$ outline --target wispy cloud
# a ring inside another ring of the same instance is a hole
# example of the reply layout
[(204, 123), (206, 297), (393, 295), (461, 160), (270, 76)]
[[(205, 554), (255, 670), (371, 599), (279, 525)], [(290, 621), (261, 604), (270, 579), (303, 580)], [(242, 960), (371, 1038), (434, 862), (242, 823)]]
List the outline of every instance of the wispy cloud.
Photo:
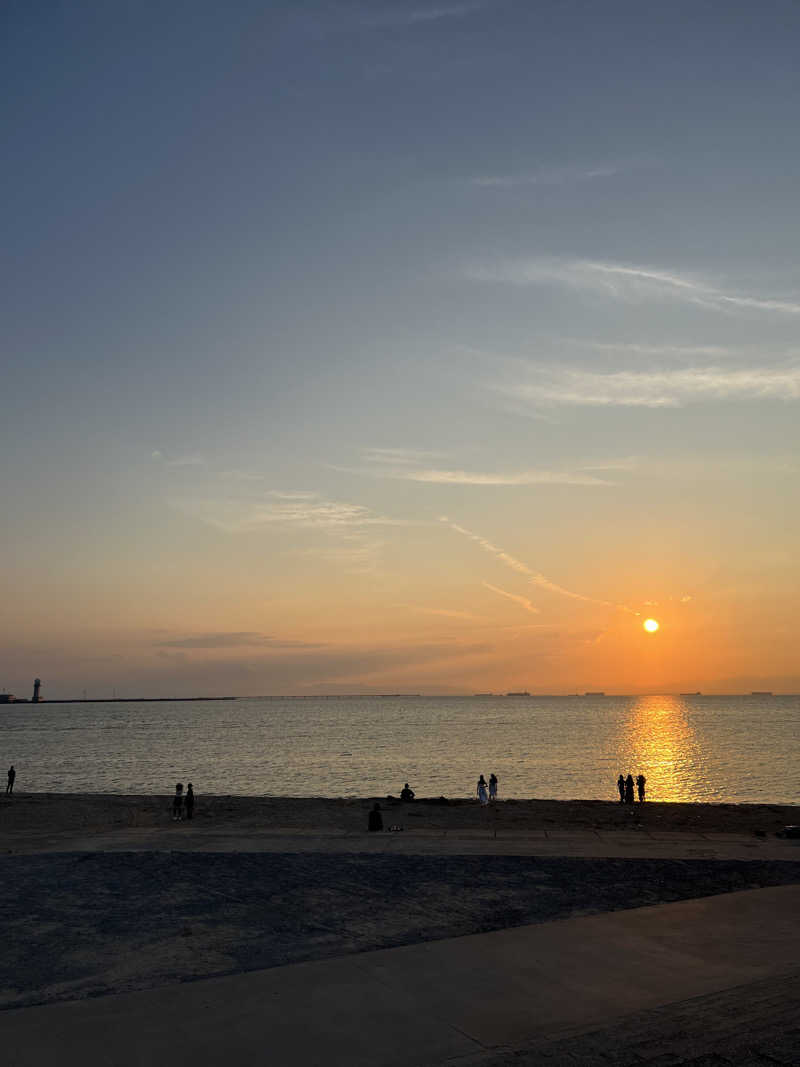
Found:
[(483, 580), (484, 587), (501, 596), (519, 604), (528, 612), (534, 614), (539, 614), (540, 610), (527, 598), (522, 595), (509, 592), (493, 585)]
[(614, 483), (587, 473), (540, 470), (532, 470), (517, 472), (475, 472), (459, 470), (442, 470), (431, 469), (390, 473), (387, 477), (415, 482), (445, 485), (461, 485), (515, 487), (539, 485), (607, 486)]
[(444, 3), (436, 3), (428, 5), (404, 6), (382, 11), (369, 10), (365, 12), (361, 19), (362, 24), (378, 29), (408, 27), (450, 19), (466, 17), (487, 7), (492, 0), (462, 0), (462, 2)]
[(530, 583), (552, 593), (582, 602), (591, 603), (624, 611), (634, 615), (639, 614), (628, 606), (588, 596), (565, 588), (506, 552), (488, 540), (445, 517), (441, 517), (440, 521), (456, 532), (478, 544), (484, 551), (493, 556), (512, 570), (526, 577)]
[(558, 367), (530, 368), (527, 381), (493, 386), (495, 390), (533, 407), (546, 406), (562, 406), (674, 408), (701, 402), (769, 399), (794, 400), (800, 398), (800, 364), (781, 367), (756, 367), (736, 369), (716, 366), (647, 371), (596, 372), (580, 368)]
[(422, 450), (394, 447), (396, 448), (370, 448), (365, 450), (362, 457), (364, 461), (371, 463), (382, 464), (401, 465), (416, 464), (428, 462), (432, 459), (440, 458), (445, 454), (438, 451)]
[(288, 526), (337, 532), (346, 532), (373, 526), (403, 526), (412, 524), (407, 520), (390, 518), (377, 514), (365, 506), (327, 499), (317, 494), (299, 490), (270, 490), (262, 495), (242, 497), (237, 496), (200, 498), (194, 497), (175, 498), (172, 502), (175, 507), (225, 532), (245, 532), (273, 526)]
[(396, 607), (413, 611), (422, 614), (468, 621), (487, 621), (485, 617), (477, 615), (471, 612), (461, 610), (440, 608), (432, 608), (409, 604), (397, 604)]
[(202, 456), (195, 454), (171, 457), (166, 455), (160, 450), (153, 450), (151, 453), (151, 459), (169, 469), (175, 469), (205, 466), (206, 462)]
[(469, 180), (471, 184), (480, 188), (507, 189), (531, 186), (556, 186), (589, 181), (615, 176), (630, 168), (623, 165), (600, 165), (592, 167), (577, 167), (545, 168), (525, 173), (499, 174), (476, 176)]
[(492, 264), (474, 263), (465, 267), (465, 274), (474, 280), (519, 285), (558, 284), (577, 291), (585, 291), (619, 300), (638, 301), (658, 299), (683, 301), (717, 311), (744, 310), (796, 315), (800, 313), (800, 299), (771, 298), (760, 294), (737, 293), (723, 289), (699, 277), (642, 266), (580, 259), (573, 260), (538, 258), (503, 260)]
[(601, 487), (615, 484), (589, 473), (589, 467), (576, 470), (562, 470), (530, 469), (518, 471), (473, 471), (461, 469), (448, 469), (420, 465), (418, 460), (427, 454), (407, 450), (395, 449), (391, 450), (381, 450), (377, 458), (369, 451), (362, 456), (366, 466), (358, 467), (331, 466), (334, 470), (368, 477), (440, 485), (517, 487), (541, 485), (560, 485)]
[(164, 640), (155, 643), (155, 647), (183, 649), (218, 649), (244, 647), (260, 647), (270, 649), (308, 649), (325, 647), (321, 644), (279, 638), (254, 632), (220, 632), (216, 633), (197, 634), (187, 637)]
[(566, 338), (561, 342), (569, 346), (616, 356), (618, 355), (651, 358), (670, 358), (680, 361), (696, 361), (698, 357), (713, 360), (731, 358), (742, 354), (742, 350), (730, 346), (706, 345), (659, 344), (631, 342), (603, 342), (592, 340)]

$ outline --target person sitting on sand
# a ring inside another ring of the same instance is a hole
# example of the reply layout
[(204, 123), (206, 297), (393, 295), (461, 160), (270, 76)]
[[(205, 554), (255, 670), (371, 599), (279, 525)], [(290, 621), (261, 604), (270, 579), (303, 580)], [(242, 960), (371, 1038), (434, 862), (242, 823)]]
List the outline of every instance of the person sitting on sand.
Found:
[(645, 799), (645, 793), (646, 779), (644, 775), (640, 773), (636, 778), (636, 782), (638, 794), (638, 799), (640, 803), (643, 803)]
[(368, 820), (368, 831), (383, 831), (383, 824), (381, 810), (379, 803), (376, 802), (369, 813)]
[(634, 781), (632, 775), (629, 773), (625, 781), (625, 803), (632, 805), (634, 802)]
[(496, 775), (492, 773), (489, 780), (489, 801), (496, 801), (498, 792), (498, 780)]
[(477, 795), (481, 805), (484, 806), (488, 803), (488, 797), (487, 786), (483, 774), (481, 774), (477, 784)]
[(177, 783), (175, 789), (175, 795), (173, 800), (172, 815), (173, 821), (180, 821), (182, 816), (183, 796), (183, 783)]
[(188, 782), (185, 800), (185, 808), (187, 820), (191, 820), (193, 816), (194, 799), (193, 787), (191, 782)]
[(408, 782), (406, 782), (400, 794), (401, 801), (413, 801), (415, 796), (414, 792), (409, 786)]
[(620, 774), (617, 781), (617, 785), (619, 793), (619, 803), (624, 805), (625, 799), (625, 781), (624, 776)]
[(6, 794), (10, 796), (13, 792), (14, 783), (16, 775), (15, 767), (11, 765), (8, 771), (7, 776), (7, 785)]

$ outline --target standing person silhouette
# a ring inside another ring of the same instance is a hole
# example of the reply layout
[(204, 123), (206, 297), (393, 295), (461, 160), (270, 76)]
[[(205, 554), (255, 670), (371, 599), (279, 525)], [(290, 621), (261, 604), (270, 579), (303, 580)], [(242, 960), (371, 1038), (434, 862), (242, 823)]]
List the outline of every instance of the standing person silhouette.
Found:
[(173, 821), (180, 821), (182, 816), (183, 798), (183, 787), (182, 783), (177, 783), (175, 789), (175, 795), (173, 799), (172, 814)]
[(629, 773), (625, 781), (625, 803), (631, 805), (634, 803), (634, 781), (632, 775)]
[(488, 804), (488, 798), (487, 785), (483, 775), (481, 773), (477, 785), (477, 795), (481, 805), (484, 806)]
[(619, 793), (619, 803), (624, 805), (625, 801), (625, 780), (622, 774), (620, 774), (617, 781), (617, 785)]
[(496, 801), (498, 792), (498, 780), (496, 775), (492, 773), (489, 780), (489, 801)]
[(640, 773), (636, 779), (637, 790), (639, 803), (643, 803), (645, 799), (645, 793), (646, 779), (644, 775)]
[(187, 820), (191, 820), (193, 816), (194, 798), (193, 787), (190, 781), (187, 786), (187, 789), (185, 797), (185, 808)]
[(14, 765), (11, 765), (7, 773), (7, 782), (6, 795), (12, 795), (16, 774)]

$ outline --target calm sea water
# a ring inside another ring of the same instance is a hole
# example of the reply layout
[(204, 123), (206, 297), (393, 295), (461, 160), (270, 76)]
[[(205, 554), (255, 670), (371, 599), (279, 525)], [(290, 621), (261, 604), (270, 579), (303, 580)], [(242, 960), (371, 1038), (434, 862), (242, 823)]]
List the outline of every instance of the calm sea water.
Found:
[(676, 801), (799, 802), (800, 794), (800, 697), (646, 697), (394, 698), (257, 698), (223, 702), (139, 702), (0, 707), (0, 769), (15, 763), (18, 791), (150, 793), (173, 791), (175, 780), (192, 781), (198, 793), (342, 796), (398, 793), (406, 779), (420, 796), (472, 796), (479, 773), (499, 775), (501, 797), (615, 798), (618, 773), (646, 774), (650, 799)]

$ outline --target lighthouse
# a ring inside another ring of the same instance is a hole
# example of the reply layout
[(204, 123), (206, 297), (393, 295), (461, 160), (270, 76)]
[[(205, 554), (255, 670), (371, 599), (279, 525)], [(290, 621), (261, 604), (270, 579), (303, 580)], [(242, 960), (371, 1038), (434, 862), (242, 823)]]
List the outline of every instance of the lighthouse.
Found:
[(37, 703), (41, 701), (40, 695), (41, 679), (36, 678), (34, 682), (32, 701), (33, 703)]

